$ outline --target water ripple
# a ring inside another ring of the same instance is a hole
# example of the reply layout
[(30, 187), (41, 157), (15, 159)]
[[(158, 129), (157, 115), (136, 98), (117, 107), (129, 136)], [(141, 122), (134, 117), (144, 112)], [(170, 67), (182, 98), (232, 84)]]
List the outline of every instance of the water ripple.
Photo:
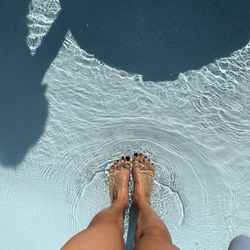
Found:
[(180, 74), (175, 82), (144, 82), (142, 76), (127, 73), (110, 67), (99, 61), (79, 48), (70, 31), (57, 57), (48, 71), (44, 80), (48, 84), (47, 97), (50, 102), (49, 116), (45, 133), (38, 144), (27, 157), (27, 162), (37, 167), (38, 162), (42, 177), (50, 183), (62, 182), (69, 209), (68, 224), (76, 233), (86, 227), (96, 212), (109, 204), (108, 185), (108, 169), (113, 162), (123, 155), (130, 155), (137, 151), (144, 153), (155, 163), (157, 169), (152, 203), (156, 211), (168, 225), (174, 240), (184, 249), (212, 249), (226, 249), (229, 241), (233, 236), (247, 230), (249, 219), (249, 190), (250, 104), (250, 44), (226, 58), (222, 58), (196, 71), (190, 71)]

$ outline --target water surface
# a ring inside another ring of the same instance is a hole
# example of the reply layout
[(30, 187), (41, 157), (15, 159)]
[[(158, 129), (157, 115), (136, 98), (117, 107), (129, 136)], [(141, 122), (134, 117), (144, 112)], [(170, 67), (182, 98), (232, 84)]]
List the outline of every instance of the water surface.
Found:
[[(104, 63), (79, 46), (71, 31), (69, 30), (59, 51), (43, 78), (41, 85), (47, 85), (45, 96), (49, 104), (48, 113), (44, 130), (34, 146), (30, 148), (24, 158), (15, 169), (1, 165), (0, 172), (1, 211), (0, 222), (2, 228), (0, 249), (59, 249), (69, 237), (86, 227), (96, 212), (109, 204), (107, 171), (113, 161), (122, 155), (131, 154), (135, 151), (143, 152), (150, 157), (157, 167), (157, 172), (152, 203), (158, 214), (168, 225), (174, 241), (181, 249), (211, 249), (216, 250), (227, 249), (231, 239), (238, 234), (249, 234), (250, 212), (249, 182), (250, 178), (249, 164), (250, 132), (250, 47), (249, 43), (229, 56), (218, 59), (197, 69), (181, 72), (175, 81), (147, 81), (139, 74), (132, 74)], [(44, 13), (40, 1), (34, 1), (30, 7), (28, 45), (34, 54), (60, 9), (59, 2), (45, 1), (43, 8), (51, 10)], [(129, 224), (126, 216), (126, 230)]]

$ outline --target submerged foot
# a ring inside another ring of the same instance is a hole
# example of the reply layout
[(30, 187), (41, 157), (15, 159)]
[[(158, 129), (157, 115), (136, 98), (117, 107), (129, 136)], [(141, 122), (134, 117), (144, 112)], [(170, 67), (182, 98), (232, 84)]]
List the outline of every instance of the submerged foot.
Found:
[(134, 188), (134, 201), (137, 206), (139, 206), (143, 203), (146, 202), (150, 204), (151, 196), (152, 189), (155, 172), (155, 168), (153, 164), (144, 155), (135, 153), (133, 159), (133, 168)]
[(130, 157), (127, 156), (126, 158), (123, 157), (119, 160), (118, 160), (111, 166), (109, 174), (110, 189), (110, 193), (112, 204), (114, 204), (120, 207), (124, 210), (126, 210), (128, 206), (128, 196), (129, 186), (130, 168), (131, 166)]

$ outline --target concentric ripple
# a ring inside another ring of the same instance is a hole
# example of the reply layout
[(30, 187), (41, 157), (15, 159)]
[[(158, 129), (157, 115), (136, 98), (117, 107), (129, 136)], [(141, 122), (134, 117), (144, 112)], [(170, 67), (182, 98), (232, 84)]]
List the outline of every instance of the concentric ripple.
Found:
[[(127, 73), (113, 69), (95, 59), (79, 48), (69, 32), (64, 44), (45, 79), (49, 86), (47, 95), (50, 101), (49, 120), (42, 144), (36, 154), (38, 158), (49, 157), (49, 163), (41, 166), (40, 170), (44, 178), (63, 183), (69, 208), (68, 224), (74, 233), (86, 228), (92, 217), (101, 209), (109, 204), (108, 169), (112, 163), (123, 155), (131, 155), (135, 152), (143, 152), (155, 163), (157, 169), (152, 200), (153, 207), (168, 226), (175, 242), (183, 249), (224, 249), (232, 237), (245, 228), (244, 218), (248, 218), (247, 206), (249, 199), (246, 195), (249, 190), (247, 183), (249, 176), (248, 164), (250, 160), (248, 152), (250, 144), (249, 99), (249, 76), (248, 67), (236, 63), (242, 56), (248, 62), (248, 47), (226, 59), (222, 59), (197, 71), (192, 71), (181, 74), (175, 82), (144, 82), (141, 76), (132, 76)], [(232, 72), (236, 69), (241, 73), (236, 77)], [(128, 216), (124, 227), (128, 227)]]
[[(132, 122), (124, 121), (117, 123), (103, 124), (102, 133), (97, 136), (100, 142), (90, 145), (86, 148), (85, 144), (76, 146), (61, 154), (60, 158), (56, 162), (49, 172), (54, 170), (59, 171), (61, 162), (64, 162), (63, 175), (67, 184), (66, 192), (71, 205), (70, 219), (69, 223), (73, 226), (75, 232), (79, 231), (86, 226), (95, 214), (110, 203), (109, 198), (108, 177), (107, 170), (114, 161), (124, 155), (131, 155), (135, 152), (141, 152), (147, 155), (156, 165), (157, 170), (152, 199), (152, 204), (158, 214), (169, 226), (173, 230), (185, 229), (191, 223), (195, 225), (202, 222), (209, 224), (212, 215), (215, 220), (220, 214), (215, 215), (211, 214), (210, 200), (217, 196), (214, 194), (226, 196), (229, 189), (221, 181), (222, 177), (220, 172), (214, 165), (210, 157), (206, 152), (205, 148), (193, 141), (173, 131), (165, 125), (160, 125), (153, 121), (138, 120)], [(218, 200), (215, 205), (220, 207), (221, 213), (225, 213), (226, 209), (224, 202)], [(116, 140), (108, 140), (111, 130), (113, 134), (116, 134)], [(47, 177), (54, 175), (45, 171)], [(208, 191), (212, 189), (214, 190), (213, 195)], [(192, 211), (195, 206), (200, 208)], [(125, 129), (124, 123), (128, 124)], [(138, 124), (143, 124), (138, 128)], [(126, 219), (126, 229), (128, 222)]]

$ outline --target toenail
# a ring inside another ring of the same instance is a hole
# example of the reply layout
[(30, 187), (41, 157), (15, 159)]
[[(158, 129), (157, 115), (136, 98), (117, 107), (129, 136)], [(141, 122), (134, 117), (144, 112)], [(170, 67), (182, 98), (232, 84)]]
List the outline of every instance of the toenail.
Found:
[(147, 156), (144, 157), (147, 159)]
[(138, 153), (134, 153), (134, 156), (138, 156)]
[(130, 157), (128, 156), (126, 156), (126, 160), (129, 161), (130, 161)]
[(123, 155), (122, 157), (120, 158), (124, 160), (125, 159)]
[(138, 154), (141, 156), (142, 156), (142, 153)]

